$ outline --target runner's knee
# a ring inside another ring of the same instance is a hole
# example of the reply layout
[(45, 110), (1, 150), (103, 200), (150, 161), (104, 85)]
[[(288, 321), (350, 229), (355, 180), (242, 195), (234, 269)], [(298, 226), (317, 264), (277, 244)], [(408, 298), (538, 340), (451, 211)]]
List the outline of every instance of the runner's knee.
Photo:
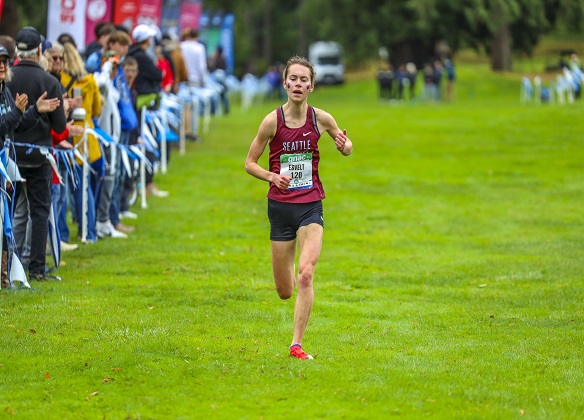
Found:
[(277, 287), (278, 296), (283, 300), (286, 300), (291, 298), (293, 293), (293, 288), (287, 287)]
[(314, 274), (314, 265), (311, 264), (307, 264), (300, 268), (298, 278), (298, 288), (307, 288), (312, 287), (312, 283)]

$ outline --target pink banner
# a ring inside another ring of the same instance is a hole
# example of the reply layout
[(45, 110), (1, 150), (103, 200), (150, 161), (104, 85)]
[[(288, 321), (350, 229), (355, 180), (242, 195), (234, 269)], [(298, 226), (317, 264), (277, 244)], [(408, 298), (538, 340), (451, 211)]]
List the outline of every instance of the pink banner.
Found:
[(96, 37), (94, 33), (94, 29), (97, 23), (104, 21), (112, 21), (113, 7), (112, 0), (87, 0), (85, 34), (85, 44), (89, 44), (91, 42), (96, 40)]
[(199, 24), (202, 7), (202, 3), (199, 1), (190, 1), (186, 0), (181, 4), (180, 9), (179, 27), (181, 31), (188, 27), (192, 28), (199, 29)]
[(137, 17), (137, 24), (142, 24), (155, 25), (160, 28), (162, 9), (162, 0), (140, 0), (139, 5)]

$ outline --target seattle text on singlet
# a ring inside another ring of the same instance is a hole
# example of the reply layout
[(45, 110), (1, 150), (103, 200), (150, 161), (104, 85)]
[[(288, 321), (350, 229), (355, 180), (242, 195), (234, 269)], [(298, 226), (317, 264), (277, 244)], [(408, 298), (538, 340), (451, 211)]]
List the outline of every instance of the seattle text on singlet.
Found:
[(315, 109), (308, 105), (305, 124), (298, 128), (289, 128), (286, 124), (283, 108), (279, 107), (276, 111), (277, 115), (277, 128), (276, 133), (269, 145), (270, 146), (269, 163), (271, 172), (288, 175), (292, 178), (289, 188), (285, 190), (281, 190), (271, 183), (267, 197), (276, 201), (290, 203), (307, 203), (321, 200), (325, 198), (324, 190), (318, 174), (319, 155), (318, 144), (320, 133), (317, 126)]

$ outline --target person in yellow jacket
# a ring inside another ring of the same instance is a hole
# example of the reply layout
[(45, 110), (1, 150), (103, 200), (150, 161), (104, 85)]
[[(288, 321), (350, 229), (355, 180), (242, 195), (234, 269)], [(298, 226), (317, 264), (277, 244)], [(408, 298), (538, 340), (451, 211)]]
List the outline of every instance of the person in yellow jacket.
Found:
[[(77, 106), (85, 109), (85, 128), (94, 128), (93, 118), (97, 118), (101, 114), (102, 98), (96, 81), (93, 75), (85, 70), (84, 63), (79, 53), (73, 44), (67, 43), (63, 46), (63, 62), (60, 75), (61, 81), (69, 97), (74, 98), (80, 97)], [(99, 141), (95, 136), (89, 134), (84, 137), (74, 137), (73, 144), (78, 147), (79, 152), (84, 153), (84, 144), (79, 144), (85, 137), (87, 144), (88, 155), (85, 157), (93, 169), (90, 173), (90, 180), (87, 184), (87, 229), (85, 237), (80, 238), (86, 242), (91, 243), (96, 241), (97, 237), (96, 230), (96, 211), (99, 204), (99, 200), (104, 173), (104, 161)], [(83, 220), (82, 213), (82, 189), (80, 185), (74, 192), (77, 220), (79, 227), (79, 237), (83, 233), (82, 225)], [(81, 180), (83, 175), (82, 161), (77, 158), (77, 171), (81, 186)]]

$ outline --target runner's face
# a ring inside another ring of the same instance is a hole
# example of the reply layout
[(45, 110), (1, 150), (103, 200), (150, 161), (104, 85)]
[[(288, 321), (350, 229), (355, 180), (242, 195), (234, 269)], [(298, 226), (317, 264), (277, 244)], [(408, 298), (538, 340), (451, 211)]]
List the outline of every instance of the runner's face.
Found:
[(310, 69), (300, 64), (293, 64), (288, 69), (287, 79), (284, 82), (288, 97), (293, 100), (305, 100), (313, 88), (313, 84), (311, 80), (311, 76)]

